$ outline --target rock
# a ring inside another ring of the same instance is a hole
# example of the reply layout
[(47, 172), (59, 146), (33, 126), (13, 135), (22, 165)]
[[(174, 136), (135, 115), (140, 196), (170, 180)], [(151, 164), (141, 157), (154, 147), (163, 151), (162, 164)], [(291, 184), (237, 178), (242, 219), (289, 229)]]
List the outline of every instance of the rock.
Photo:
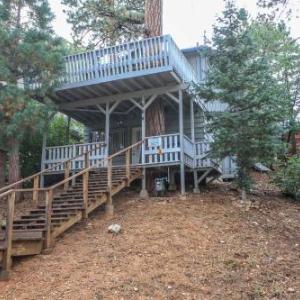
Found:
[(134, 287), (134, 291), (137, 292), (140, 290), (136, 287)]
[(108, 231), (109, 233), (118, 234), (120, 233), (122, 229), (121, 225), (117, 224), (113, 224), (108, 227)]

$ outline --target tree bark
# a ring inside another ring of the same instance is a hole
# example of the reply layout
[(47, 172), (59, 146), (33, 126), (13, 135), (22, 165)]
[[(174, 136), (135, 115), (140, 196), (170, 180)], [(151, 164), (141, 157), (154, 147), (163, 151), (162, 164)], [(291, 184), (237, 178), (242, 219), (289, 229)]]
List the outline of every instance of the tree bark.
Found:
[(163, 5), (162, 0), (146, 0), (145, 5), (145, 34), (147, 37), (151, 37), (158, 36), (162, 35), (163, 15)]
[(0, 149), (0, 188), (4, 186), (5, 184), (5, 174), (6, 158), (6, 152)]
[[(163, 5), (162, 0), (146, 0), (145, 5), (145, 37), (153, 37), (162, 35), (163, 17)], [(146, 136), (153, 136), (165, 134), (165, 119), (164, 106), (160, 99), (156, 99), (149, 107), (146, 112), (146, 120), (147, 124), (146, 129)], [(146, 178), (147, 178), (146, 182), (147, 190), (152, 191), (153, 187), (153, 183), (155, 172), (148, 170)]]
[[(145, 5), (145, 33), (146, 37), (151, 37), (158, 36), (162, 35), (163, 15), (163, 4), (162, 0), (146, 0)], [(156, 99), (150, 106), (147, 110), (146, 117), (147, 123), (148, 125), (146, 135), (151, 136), (160, 135), (165, 133), (165, 119), (164, 106), (160, 99)]]
[(20, 180), (20, 169), (19, 150), (19, 142), (15, 137), (11, 137), (8, 142), (9, 148), (9, 162), (8, 179), (10, 184), (16, 182)]

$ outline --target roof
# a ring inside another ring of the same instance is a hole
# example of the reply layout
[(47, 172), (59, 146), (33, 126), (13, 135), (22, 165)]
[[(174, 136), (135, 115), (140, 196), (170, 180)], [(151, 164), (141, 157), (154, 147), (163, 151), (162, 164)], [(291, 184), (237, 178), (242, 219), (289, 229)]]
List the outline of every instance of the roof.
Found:
[(205, 46), (207, 45), (200, 45), (202, 46), (198, 46), (189, 48), (181, 49), (182, 52), (187, 55), (194, 54), (204, 50), (209, 47)]

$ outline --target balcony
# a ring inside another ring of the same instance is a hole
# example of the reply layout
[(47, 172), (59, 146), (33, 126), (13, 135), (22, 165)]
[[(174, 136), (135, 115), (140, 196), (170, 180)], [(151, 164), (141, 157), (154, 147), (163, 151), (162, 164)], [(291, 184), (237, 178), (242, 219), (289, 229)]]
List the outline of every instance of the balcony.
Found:
[(122, 44), (106, 48), (97, 49), (65, 57), (65, 74), (61, 80), (61, 85), (57, 90), (53, 100), (58, 104), (75, 101), (82, 100), (89, 98), (109, 96), (119, 94), (158, 88), (186, 82), (198, 82), (197, 75), (182, 52), (169, 35), (166, 35)]

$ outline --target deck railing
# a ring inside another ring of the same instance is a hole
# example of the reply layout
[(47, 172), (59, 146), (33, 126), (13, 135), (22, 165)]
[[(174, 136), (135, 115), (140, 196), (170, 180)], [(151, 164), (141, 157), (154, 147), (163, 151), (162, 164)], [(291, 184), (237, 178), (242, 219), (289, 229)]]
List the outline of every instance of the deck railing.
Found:
[[(181, 152), (180, 137), (179, 133), (156, 136), (146, 137), (144, 143), (138, 148), (137, 146), (131, 154), (132, 165), (144, 165), (148, 166), (153, 165), (175, 165), (180, 163), (181, 159)], [(42, 163), (43, 169), (51, 168), (51, 172), (63, 172), (66, 164), (58, 164), (76, 156), (76, 159), (73, 159), (70, 168), (73, 171), (77, 171), (82, 170), (85, 164), (85, 158), (84, 153), (89, 152), (89, 161), (91, 166), (99, 164), (107, 155), (107, 147), (101, 143), (92, 143), (88, 144), (83, 144), (63, 146), (53, 147), (47, 147), (45, 150), (45, 159)], [(205, 168), (212, 167), (216, 168), (219, 164), (208, 156), (210, 149), (210, 143), (205, 141), (197, 143), (193, 143), (191, 139), (184, 135), (183, 142), (183, 160), (186, 166), (193, 168)], [(119, 156), (114, 162), (115, 165), (121, 165), (125, 162), (125, 157)]]
[(171, 37), (170, 35), (166, 35), (144, 39), (139, 41), (131, 42), (106, 48), (97, 49), (77, 54), (71, 55), (65, 57), (65, 75), (62, 79), (62, 83), (67, 84), (74, 84), (87, 81), (102, 81), (114, 79), (129, 74), (162, 68), (167, 67), (172, 67), (179, 77), (186, 82), (198, 81), (197, 75), (188, 61)]
[(89, 164), (92, 166), (97, 165), (101, 161), (107, 156), (107, 148), (105, 144), (100, 142), (101, 143), (94, 143), (78, 144), (62, 146), (48, 147), (44, 148), (44, 160), (42, 163), (42, 168), (45, 169), (51, 168), (51, 172), (59, 172), (64, 170), (64, 164), (57, 164), (59, 163), (77, 157), (71, 161), (70, 169), (73, 171), (82, 170), (84, 167), (85, 162), (85, 158), (84, 154), (89, 151)]

